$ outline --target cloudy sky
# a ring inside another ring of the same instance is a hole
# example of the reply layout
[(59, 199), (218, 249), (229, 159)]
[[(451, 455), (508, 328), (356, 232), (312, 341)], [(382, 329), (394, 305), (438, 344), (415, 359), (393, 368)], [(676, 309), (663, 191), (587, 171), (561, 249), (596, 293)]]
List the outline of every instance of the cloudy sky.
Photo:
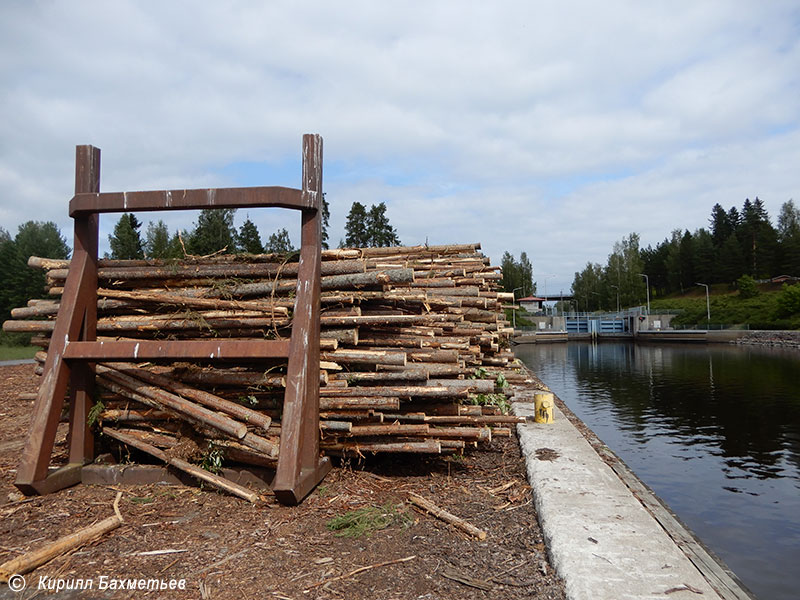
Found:
[[(351, 202), (387, 203), (389, 217), (404, 244), (478, 242), (497, 264), (504, 251), (529, 253), (540, 292), (568, 291), (574, 274), (589, 261), (604, 263), (613, 243), (634, 230), (645, 245), (658, 243), (674, 229), (705, 227), (713, 203), (741, 206), (745, 198), (761, 197), (774, 220), (783, 201), (800, 198), (800, 4), (796, 1), (522, 1), (318, 2), (76, 1), (2, 2), (0, 15), (0, 225), (13, 235), (25, 220), (54, 220), (71, 239), (67, 207), (74, 185), (74, 146), (89, 143), (102, 148), (101, 191), (253, 185), (299, 185), (301, 134), (315, 131), (325, 138), (324, 186), (332, 209), (331, 239), (338, 243)], [(285, 225), (298, 243), (294, 214), (263, 210), (250, 214), (264, 236)], [(170, 228), (191, 226), (195, 214), (169, 214)], [(117, 217), (101, 218), (101, 237), (104, 242)]]

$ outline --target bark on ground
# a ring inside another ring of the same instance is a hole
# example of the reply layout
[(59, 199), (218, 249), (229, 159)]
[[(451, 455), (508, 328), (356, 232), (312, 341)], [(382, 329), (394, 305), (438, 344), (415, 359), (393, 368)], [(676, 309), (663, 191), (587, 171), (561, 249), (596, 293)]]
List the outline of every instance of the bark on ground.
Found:
[[(564, 587), (550, 567), (516, 438), (500, 440), (462, 458), (378, 457), (340, 463), (300, 507), (284, 507), (271, 500), (260, 507), (208, 489), (161, 485), (128, 487), (80, 485), (45, 497), (21, 498), (13, 485), (15, 470), (27, 431), (33, 402), (16, 400), (19, 392), (34, 391), (37, 382), (31, 365), (0, 367), (0, 563), (109, 516), (117, 490), (124, 492), (120, 508), (125, 521), (121, 527), (89, 545), (54, 560), (26, 576), (29, 588), (19, 595), (0, 584), (0, 597), (119, 598), (307, 599), (328, 598), (355, 600), (400, 599), (564, 599)], [(356, 538), (340, 536), (326, 527), (330, 519), (361, 508), (389, 504), (409, 517), (406, 522)], [(409, 492), (417, 493), (489, 533), (482, 542), (414, 508), (406, 501)], [(186, 591), (98, 591), (99, 576), (134, 579), (151, 578), (186, 580)], [(35, 589), (43, 577), (93, 580), (95, 590), (52, 595)], [(60, 426), (54, 459), (65, 459), (66, 426)], [(165, 550), (176, 551), (158, 554), (141, 553)]]

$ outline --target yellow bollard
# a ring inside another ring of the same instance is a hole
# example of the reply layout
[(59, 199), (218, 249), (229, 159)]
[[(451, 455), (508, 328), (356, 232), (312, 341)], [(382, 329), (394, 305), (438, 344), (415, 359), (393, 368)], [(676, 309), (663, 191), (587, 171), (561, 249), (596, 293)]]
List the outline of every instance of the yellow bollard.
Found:
[(553, 423), (554, 419), (554, 398), (552, 392), (536, 391), (534, 395), (535, 413), (535, 423)]

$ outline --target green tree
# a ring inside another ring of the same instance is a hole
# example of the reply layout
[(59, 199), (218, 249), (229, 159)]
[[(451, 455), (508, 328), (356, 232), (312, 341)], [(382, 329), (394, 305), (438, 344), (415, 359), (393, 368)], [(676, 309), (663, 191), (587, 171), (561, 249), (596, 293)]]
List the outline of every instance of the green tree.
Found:
[(501, 260), (502, 279), (501, 284), (504, 290), (509, 293), (514, 292), (516, 298), (524, 297), (528, 295), (536, 293), (536, 287), (532, 279), (533, 269), (530, 261), (527, 256), (526, 252), (522, 252), (518, 261), (510, 253), (505, 251)]
[(367, 215), (367, 234), (368, 246), (373, 247), (384, 247), (400, 245), (400, 241), (397, 235), (396, 230), (392, 227), (386, 214), (386, 206), (383, 201), (377, 205), (372, 205)]
[(717, 280), (722, 282), (731, 283), (738, 279), (744, 272), (744, 260), (739, 242), (736, 235), (732, 234), (724, 243), (719, 252), (717, 262)]
[(739, 292), (739, 296), (744, 299), (756, 297), (759, 293), (756, 282), (751, 276), (744, 274), (737, 281), (737, 285)]
[(367, 211), (364, 205), (357, 201), (352, 204), (346, 219), (344, 246), (356, 248), (361, 247), (367, 247), (369, 244), (369, 236), (367, 218)]
[(715, 256), (716, 254), (713, 241), (713, 236), (703, 228), (699, 228), (693, 235), (692, 259), (694, 276), (699, 282), (717, 282), (717, 274), (715, 271)]
[(330, 215), (329, 205), (326, 198), (326, 194), (323, 192), (322, 205), (322, 212), (321, 235), (321, 245), (322, 249), (329, 249), (329, 236), (328, 232)]
[(603, 267), (599, 264), (589, 262), (581, 272), (576, 272), (574, 278), (572, 286), (572, 291), (579, 309), (589, 312), (602, 309), (602, 299), (601, 290), (603, 286)]
[(285, 254), (294, 252), (295, 250), (291, 242), (288, 232), (284, 227), (275, 233), (271, 234), (264, 249), (266, 253)]
[(776, 302), (778, 306), (777, 312), (779, 317), (789, 317), (795, 315), (800, 314), (800, 283), (791, 285), (784, 284)]
[(795, 205), (792, 199), (782, 204), (777, 223), (777, 233), (779, 245), (779, 270), (781, 274), (800, 276), (800, 211)]
[(181, 259), (186, 257), (186, 253), (184, 248), (187, 240), (189, 239), (191, 234), (188, 231), (184, 230), (181, 232), (177, 232), (170, 238), (164, 258), (173, 259)]
[(777, 243), (777, 234), (772, 226), (768, 215), (762, 201), (757, 197), (754, 201), (745, 200), (741, 215), (741, 223), (737, 230), (746, 270), (754, 277), (759, 278), (770, 277), (774, 268)]
[(0, 306), (4, 312), (4, 318), (8, 317), (12, 308), (24, 306), (28, 299), (45, 297), (46, 274), (39, 269), (33, 269), (27, 266), (28, 258), (33, 255), (50, 258), (63, 259), (69, 258), (70, 250), (55, 223), (47, 222), (28, 221), (20, 226), (13, 242), (5, 230), (0, 230), (0, 275), (3, 289), (0, 295)]
[(153, 258), (160, 259), (167, 258), (169, 253), (170, 239), (168, 228), (162, 219), (156, 222), (149, 222), (145, 235), (145, 240), (143, 246), (144, 253), (149, 258)]
[(523, 251), (520, 255), (519, 264), (519, 269), (521, 280), (521, 284), (523, 288), (523, 292), (527, 297), (528, 293), (532, 295), (536, 294), (536, 285), (533, 281), (533, 270), (532, 265), (528, 257), (526, 252)]
[(255, 224), (250, 220), (249, 215), (240, 228), (238, 234), (238, 248), (243, 252), (251, 254), (262, 254), (264, 250), (258, 230)]
[(139, 231), (141, 223), (134, 214), (128, 213), (123, 213), (114, 227), (113, 234), (108, 236), (109, 243), (111, 248), (111, 259), (140, 259), (144, 258), (144, 254), (142, 242)]
[(194, 229), (189, 236), (189, 240), (185, 240), (188, 253), (195, 255), (207, 255), (224, 250), (228, 253), (236, 252), (236, 231), (234, 225), (234, 220), (236, 209), (226, 209), (212, 208), (202, 210), (199, 216)]
[(735, 224), (731, 222), (731, 217), (718, 202), (712, 209), (711, 217), (709, 220), (711, 227), (711, 234), (713, 241), (713, 245), (719, 249), (735, 230)]
[(0, 318), (4, 321), (9, 318), (11, 309), (15, 308), (14, 299), (14, 286), (13, 281), (17, 278), (13, 270), (17, 259), (16, 247), (8, 232), (0, 226)]

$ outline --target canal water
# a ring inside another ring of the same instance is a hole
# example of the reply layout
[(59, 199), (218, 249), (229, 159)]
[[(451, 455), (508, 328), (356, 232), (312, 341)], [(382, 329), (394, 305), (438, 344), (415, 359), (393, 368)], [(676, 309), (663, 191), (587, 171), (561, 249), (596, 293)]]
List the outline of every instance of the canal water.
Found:
[(516, 345), (515, 352), (578, 416), (660, 496), (712, 551), (723, 559), (760, 600), (795, 600), (800, 598), (800, 351), (726, 345), (637, 345), (630, 343), (576, 343), (560, 344)]

